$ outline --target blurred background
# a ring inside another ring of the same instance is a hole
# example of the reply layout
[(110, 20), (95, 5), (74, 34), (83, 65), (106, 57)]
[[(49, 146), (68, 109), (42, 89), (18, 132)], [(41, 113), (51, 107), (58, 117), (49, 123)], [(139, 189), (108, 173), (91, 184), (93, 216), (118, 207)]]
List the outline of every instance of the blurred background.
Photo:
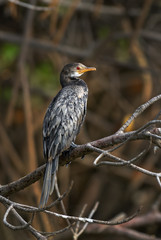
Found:
[[(34, 11), (7, 1), (0, 0), (0, 184), (3, 185), (16, 180), (31, 172), (44, 163), (42, 144), (42, 124), (45, 112), (51, 100), (60, 89), (59, 74), (64, 65), (71, 62), (80, 62), (88, 66), (96, 67), (98, 71), (84, 74), (82, 78), (87, 82), (89, 89), (88, 113), (84, 124), (76, 141), (77, 144), (83, 144), (115, 133), (138, 106), (161, 92), (161, 1), (143, 0), (138, 1), (132, 0), (72, 0), (38, 0), (26, 1), (35, 6)], [(123, 212), (130, 216), (138, 207), (143, 206), (142, 213), (149, 212), (160, 193), (160, 189), (156, 180), (126, 167), (103, 167), (96, 168), (92, 164), (97, 154), (90, 154), (82, 160), (78, 159), (67, 167), (59, 167), (58, 181), (61, 193), (67, 190), (72, 179), (74, 183), (71, 193), (64, 200), (67, 214), (78, 216), (84, 204), (88, 204), (84, 216), (87, 216), (97, 200), (101, 203), (93, 218), (108, 220)], [(42, 185), (42, 180), (19, 192), (11, 195), (10, 198), (14, 201), (29, 205), (38, 206)], [(34, 218), (33, 226), (42, 231), (55, 231), (66, 226), (66, 221), (40, 214)], [(1, 239), (35, 239), (26, 231), (12, 231), (5, 227), (2, 221), (6, 209), (0, 204), (0, 227)], [(126, 159), (132, 158), (147, 146), (146, 141), (136, 141), (128, 143), (117, 151), (116, 155)], [(140, 162), (141, 167), (157, 172), (161, 170), (161, 153), (160, 149), (155, 155), (152, 148)], [(153, 119), (160, 110), (160, 103), (156, 103), (141, 115), (127, 130), (134, 130)], [(139, 230), (143, 232), (161, 237), (161, 229), (158, 222)], [(94, 236), (90, 230), (79, 239), (97, 239), (98, 235)], [(119, 239), (114, 237), (100, 233), (99, 239)], [(67, 231), (63, 236), (64, 239), (72, 239)], [(61, 208), (59, 204), (54, 210), (61, 212)], [(24, 215), (25, 220), (29, 220), (30, 215)], [(54, 239), (59, 239), (62, 235), (57, 235)], [(12, 223), (16, 224), (15, 220), (11, 219)], [(50, 202), (56, 197), (52, 196)]]

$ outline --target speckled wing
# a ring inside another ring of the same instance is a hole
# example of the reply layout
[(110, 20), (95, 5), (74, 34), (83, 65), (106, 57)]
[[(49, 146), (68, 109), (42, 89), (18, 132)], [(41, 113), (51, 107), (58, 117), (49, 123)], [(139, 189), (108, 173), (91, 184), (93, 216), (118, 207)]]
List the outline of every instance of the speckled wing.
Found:
[(61, 154), (61, 152), (69, 148), (71, 144), (75, 139), (77, 135), (84, 120), (86, 113), (87, 104), (88, 90), (80, 86), (72, 86), (68, 87), (64, 87), (57, 95), (50, 104), (45, 116), (43, 124), (43, 139), (44, 155), (46, 159), (53, 159), (57, 156)]

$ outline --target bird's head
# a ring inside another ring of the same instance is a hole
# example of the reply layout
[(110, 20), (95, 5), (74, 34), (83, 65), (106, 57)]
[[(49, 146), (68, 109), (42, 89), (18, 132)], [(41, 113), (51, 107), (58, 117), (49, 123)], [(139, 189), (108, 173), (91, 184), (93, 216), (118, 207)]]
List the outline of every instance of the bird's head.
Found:
[(79, 77), (84, 73), (88, 71), (94, 71), (97, 69), (94, 67), (87, 67), (84, 65), (80, 63), (71, 63), (73, 64), (69, 64), (65, 65), (61, 73), (61, 75), (63, 75), (70, 78), (77, 78)]

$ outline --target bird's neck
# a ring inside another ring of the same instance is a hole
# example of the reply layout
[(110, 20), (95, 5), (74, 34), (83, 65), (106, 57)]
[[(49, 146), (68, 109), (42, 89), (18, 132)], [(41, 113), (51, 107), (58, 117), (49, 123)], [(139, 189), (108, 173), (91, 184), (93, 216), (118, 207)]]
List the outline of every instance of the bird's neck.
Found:
[(81, 79), (73, 77), (64, 76), (60, 76), (60, 81), (62, 88), (67, 86), (74, 85), (87, 87), (86, 83)]

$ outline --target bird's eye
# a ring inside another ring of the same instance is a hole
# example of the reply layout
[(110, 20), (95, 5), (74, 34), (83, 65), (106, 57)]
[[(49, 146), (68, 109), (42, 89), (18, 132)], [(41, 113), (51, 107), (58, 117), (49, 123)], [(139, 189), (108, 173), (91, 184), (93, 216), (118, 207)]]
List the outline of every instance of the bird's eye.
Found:
[(77, 70), (80, 70), (80, 67), (77, 67)]

